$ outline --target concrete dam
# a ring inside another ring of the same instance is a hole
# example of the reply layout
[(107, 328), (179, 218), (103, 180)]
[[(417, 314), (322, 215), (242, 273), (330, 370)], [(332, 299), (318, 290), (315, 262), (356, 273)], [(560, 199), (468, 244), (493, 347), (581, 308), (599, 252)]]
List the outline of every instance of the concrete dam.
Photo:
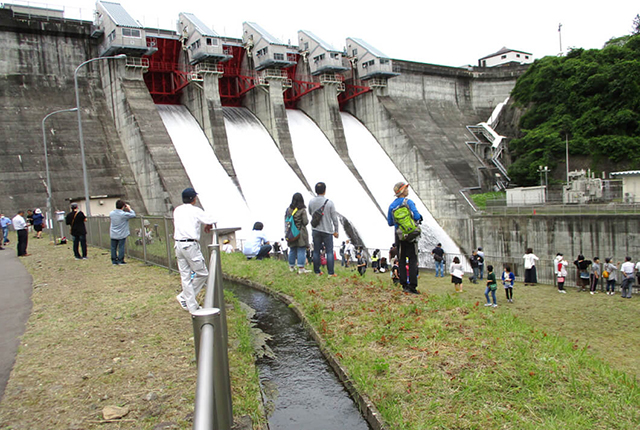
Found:
[[(505, 100), (525, 67), (481, 68), (455, 68), (391, 59), (359, 39), (346, 39), (346, 51), (336, 51), (310, 32), (299, 31), (298, 46), (283, 44), (255, 23), (244, 23), (243, 39), (225, 38), (208, 29), (194, 14), (181, 13), (176, 31), (143, 28), (116, 3), (98, 2), (95, 21), (84, 21), (8, 5), (0, 10), (0, 39), (5, 52), (0, 63), (0, 104), (5, 122), (0, 130), (0, 211), (10, 215), (20, 208), (46, 207), (48, 194), (41, 122), (51, 112), (76, 107), (73, 76), (77, 76), (92, 214), (108, 213), (113, 207), (100, 207), (109, 198), (126, 198), (139, 213), (166, 215), (181, 203), (180, 190), (193, 185), (203, 196), (203, 205), (225, 207), (246, 230), (267, 212), (276, 212), (274, 235), (281, 235), (283, 214), (294, 189), (309, 198), (317, 181), (328, 182), (327, 196), (346, 212), (342, 226), (354, 224), (348, 233), (362, 236), (365, 246), (385, 248), (391, 243), (391, 230), (381, 221), (393, 196), (392, 187), (399, 177), (411, 183), (413, 195), (433, 220), (429, 242), (449, 240), (439, 224), (471, 218), (473, 209), (464, 194), (470, 189), (496, 190), (498, 171), (484, 152), (469, 143), (474, 138), (466, 128), (488, 120), (497, 105)], [(53, 210), (66, 210), (70, 201), (84, 201), (82, 165), (76, 114), (64, 113), (50, 117), (45, 124)], [(203, 150), (192, 156), (209, 177), (210, 188), (225, 188), (207, 203), (206, 178), (195, 179), (175, 140), (181, 131), (171, 130), (164, 105), (173, 105), (198, 124), (213, 157)], [(237, 146), (238, 133), (246, 138), (249, 128), (236, 128), (242, 121), (262, 127), (272, 147), (267, 157), (263, 147)], [(390, 167), (371, 172), (377, 150), (392, 162)], [(379, 145), (376, 149), (354, 146), (363, 138), (359, 126)], [(126, 59), (106, 59), (75, 69), (89, 59), (126, 54)], [(467, 240), (468, 232), (447, 231), (458, 244)], [(320, 134), (329, 143), (326, 148), (311, 137)], [(245, 173), (253, 168), (255, 174), (252, 183)], [(268, 207), (258, 197), (267, 195)], [(363, 224), (361, 218), (377, 218)], [(228, 206), (248, 207), (238, 211)]]

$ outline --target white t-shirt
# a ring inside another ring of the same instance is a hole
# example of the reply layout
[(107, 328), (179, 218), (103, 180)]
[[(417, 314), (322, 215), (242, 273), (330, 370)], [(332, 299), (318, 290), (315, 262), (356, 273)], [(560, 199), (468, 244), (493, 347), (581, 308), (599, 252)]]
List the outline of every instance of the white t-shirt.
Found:
[(16, 215), (12, 220), (12, 222), (13, 226), (16, 231), (25, 229), (27, 227), (25, 219), (20, 215)]
[(524, 261), (524, 268), (526, 269), (530, 269), (535, 265), (535, 261), (540, 259), (534, 254), (532, 253), (528, 254), (523, 255)]
[(633, 263), (629, 261), (625, 261), (621, 266), (620, 271), (628, 276), (632, 276), (633, 275), (634, 267)]
[(184, 204), (177, 207), (173, 212), (174, 224), (174, 240), (184, 240), (189, 239), (200, 240), (200, 229), (202, 224), (206, 225), (215, 223), (212, 215), (207, 213), (197, 206), (190, 204)]

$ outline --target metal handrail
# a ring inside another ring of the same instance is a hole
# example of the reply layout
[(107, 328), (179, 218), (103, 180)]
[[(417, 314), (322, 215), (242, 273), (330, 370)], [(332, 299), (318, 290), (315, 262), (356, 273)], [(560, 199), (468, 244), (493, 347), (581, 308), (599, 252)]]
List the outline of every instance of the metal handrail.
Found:
[[(223, 288), (220, 245), (216, 243), (209, 245), (210, 255), (210, 269), (203, 308), (192, 313), (192, 318), (198, 366), (198, 372), (193, 430), (230, 430), (233, 423), (233, 418), (228, 356), (228, 337)], [(213, 240), (217, 242), (217, 237)]]

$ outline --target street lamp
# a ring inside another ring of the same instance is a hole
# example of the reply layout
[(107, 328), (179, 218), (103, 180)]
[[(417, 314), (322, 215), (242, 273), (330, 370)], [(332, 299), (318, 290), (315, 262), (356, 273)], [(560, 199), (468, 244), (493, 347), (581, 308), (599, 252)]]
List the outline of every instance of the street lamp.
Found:
[[(47, 218), (48, 222), (53, 222), (52, 213), (52, 196), (50, 174), (48, 159), (47, 143), (46, 136), (45, 125), (45, 121), (51, 116), (60, 113), (68, 112), (72, 112), (78, 110), (78, 108), (69, 108), (71, 109), (66, 109), (55, 111), (46, 115), (42, 121), (42, 126), (43, 140), (45, 163), (46, 175), (47, 197)], [(53, 227), (50, 233), (53, 241)]]
[(86, 216), (89, 217), (91, 216), (88, 180), (88, 176), (87, 172), (84, 147), (84, 142), (82, 125), (80, 103), (80, 99), (78, 87), (78, 72), (81, 67), (89, 63), (100, 60), (117, 59), (121, 59), (126, 58), (126, 54), (118, 54), (120, 55), (94, 58), (81, 63), (74, 71), (74, 81), (78, 122), (79, 138), (80, 144), (84, 186), (85, 202)]

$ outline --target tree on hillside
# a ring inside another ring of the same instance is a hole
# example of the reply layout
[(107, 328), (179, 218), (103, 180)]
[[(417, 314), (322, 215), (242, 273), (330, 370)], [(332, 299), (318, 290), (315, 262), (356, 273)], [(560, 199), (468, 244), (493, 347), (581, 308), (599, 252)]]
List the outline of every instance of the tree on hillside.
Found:
[(597, 171), (599, 162), (606, 160), (616, 163), (621, 169), (640, 168), (640, 34), (629, 38), (623, 46), (611, 45), (599, 50), (572, 49), (565, 57), (546, 57), (535, 61), (524, 75), (519, 78), (512, 92), (514, 102), (526, 110), (519, 124), (523, 136), (510, 142), (510, 151), (515, 161), (509, 168), (509, 174), (514, 181), (522, 186), (537, 184), (539, 164), (554, 167), (564, 160), (565, 138), (570, 140), (570, 155), (586, 155), (592, 160), (592, 167)]
[(640, 34), (640, 14), (637, 14), (633, 21), (633, 28), (632, 33), (633, 35), (637, 35)]

